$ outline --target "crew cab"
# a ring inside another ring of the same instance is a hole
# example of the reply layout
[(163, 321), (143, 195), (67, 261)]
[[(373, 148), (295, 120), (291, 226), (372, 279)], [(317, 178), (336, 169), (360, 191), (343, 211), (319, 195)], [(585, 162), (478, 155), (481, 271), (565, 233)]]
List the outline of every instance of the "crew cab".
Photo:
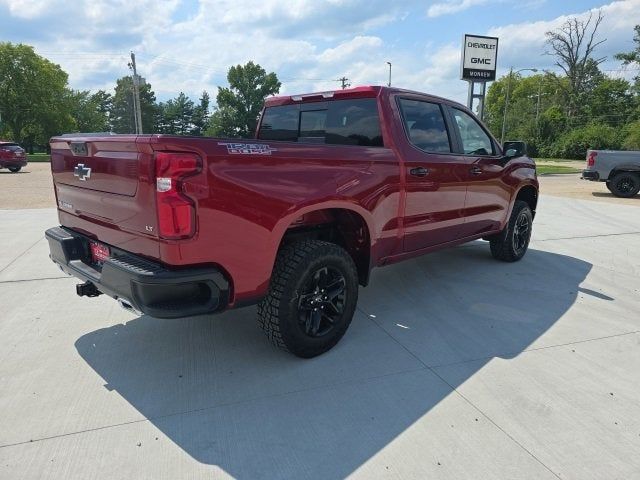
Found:
[(66, 272), (84, 281), (76, 287), (78, 295), (108, 294), (133, 311), (161, 318), (209, 314), (256, 303), (259, 323), (274, 344), (300, 357), (314, 357), (332, 348), (346, 332), (356, 307), (359, 285), (367, 286), (372, 269), (480, 238), (488, 240), (493, 257), (508, 262), (520, 260), (527, 250), (538, 198), (538, 183), (534, 164), (518, 142), (502, 147), (467, 107), (432, 95), (394, 88), (368, 86), (337, 91), (267, 98), (254, 139), (226, 139), (156, 135), (74, 135), (51, 138), (51, 164), (60, 225), (46, 231), (51, 259)]
[(27, 165), (27, 157), (24, 149), (17, 143), (6, 141), (0, 141), (0, 169), (5, 168), (9, 169), (10, 172), (15, 173), (19, 172), (21, 168)]

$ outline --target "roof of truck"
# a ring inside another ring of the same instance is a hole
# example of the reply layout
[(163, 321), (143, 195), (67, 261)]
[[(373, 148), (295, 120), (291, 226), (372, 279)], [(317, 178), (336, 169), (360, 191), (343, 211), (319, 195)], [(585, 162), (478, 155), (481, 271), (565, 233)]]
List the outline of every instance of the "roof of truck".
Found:
[(453, 103), (459, 103), (445, 98), (421, 92), (393, 87), (374, 85), (368, 85), (364, 86), (359, 86), (352, 88), (310, 93), (291, 95), (286, 95), (269, 97), (265, 99), (265, 107), (279, 106), (284, 105), (308, 102), (313, 102), (325, 100), (336, 99), (365, 98), (375, 98), (383, 92), (396, 93), (401, 93), (425, 96), (438, 101)]

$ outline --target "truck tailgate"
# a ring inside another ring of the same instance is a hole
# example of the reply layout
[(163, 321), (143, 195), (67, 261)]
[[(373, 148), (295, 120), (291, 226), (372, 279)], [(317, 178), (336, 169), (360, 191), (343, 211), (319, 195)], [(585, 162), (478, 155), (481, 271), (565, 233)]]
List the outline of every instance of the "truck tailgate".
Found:
[(155, 199), (155, 182), (153, 168), (153, 152), (149, 144), (149, 136), (119, 135), (100, 136), (56, 137), (51, 140), (51, 166), (61, 224), (77, 229), (103, 242), (151, 257), (158, 257)]

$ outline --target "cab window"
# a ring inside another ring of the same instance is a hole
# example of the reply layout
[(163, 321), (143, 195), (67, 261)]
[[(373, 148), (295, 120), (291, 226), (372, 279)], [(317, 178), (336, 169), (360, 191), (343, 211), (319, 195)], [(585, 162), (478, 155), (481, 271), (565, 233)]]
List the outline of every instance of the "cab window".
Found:
[(489, 136), (480, 125), (477, 120), (467, 113), (461, 110), (453, 108), (452, 111), (460, 136), (464, 154), (473, 155), (486, 156), (495, 154), (493, 144)]
[(362, 99), (337, 100), (314, 104), (293, 105), (269, 107), (265, 109), (264, 116), (258, 135), (258, 139), (269, 140), (294, 141), (308, 143), (320, 143), (346, 145), (382, 147), (383, 143), (377, 100), (372, 97)]

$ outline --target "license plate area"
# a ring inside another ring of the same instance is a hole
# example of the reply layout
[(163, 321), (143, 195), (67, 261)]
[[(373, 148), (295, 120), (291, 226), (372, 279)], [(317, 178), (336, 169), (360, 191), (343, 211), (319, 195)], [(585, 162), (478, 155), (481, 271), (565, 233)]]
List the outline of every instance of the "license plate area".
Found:
[(110, 254), (110, 250), (108, 246), (94, 241), (89, 241), (90, 253), (90, 259), (91, 263), (101, 268), (105, 261), (109, 258)]

